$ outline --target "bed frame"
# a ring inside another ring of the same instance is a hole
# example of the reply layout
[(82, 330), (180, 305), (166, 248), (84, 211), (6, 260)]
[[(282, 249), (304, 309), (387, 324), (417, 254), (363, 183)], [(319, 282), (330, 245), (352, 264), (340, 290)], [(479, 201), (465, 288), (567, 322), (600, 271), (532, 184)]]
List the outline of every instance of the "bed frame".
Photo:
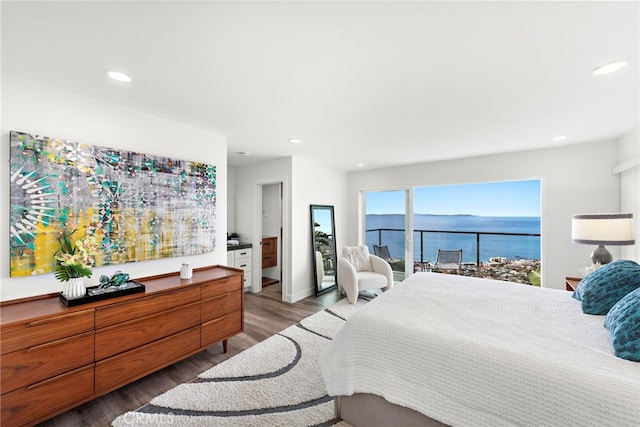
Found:
[(414, 410), (390, 403), (382, 397), (373, 394), (363, 393), (360, 393), (349, 396), (337, 396), (334, 400), (336, 417), (341, 419), (357, 427), (362, 426), (370, 427), (407, 426), (446, 427), (446, 425)]

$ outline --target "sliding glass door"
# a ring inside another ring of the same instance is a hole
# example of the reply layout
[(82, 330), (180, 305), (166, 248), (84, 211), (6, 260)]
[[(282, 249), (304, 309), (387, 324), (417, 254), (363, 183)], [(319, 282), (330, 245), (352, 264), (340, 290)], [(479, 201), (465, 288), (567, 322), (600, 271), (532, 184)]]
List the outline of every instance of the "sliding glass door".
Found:
[(541, 181), (531, 180), (421, 187), (383, 191), (364, 191), (364, 206), (365, 241), (371, 253), (376, 253), (389, 261), (394, 272), (395, 280), (399, 281), (416, 271), (440, 271), (436, 264), (438, 251), (463, 251), (458, 273), (467, 275), (506, 280), (539, 286), (541, 265), (540, 227), (541, 217)]
[(412, 228), (412, 217), (406, 213), (411, 212), (409, 190), (392, 190), (390, 191), (365, 191), (364, 195), (365, 203), (365, 242), (371, 253), (380, 256), (388, 261), (393, 269), (395, 282), (401, 281), (413, 271), (413, 262), (405, 262), (412, 259), (411, 234), (407, 235), (407, 230)]

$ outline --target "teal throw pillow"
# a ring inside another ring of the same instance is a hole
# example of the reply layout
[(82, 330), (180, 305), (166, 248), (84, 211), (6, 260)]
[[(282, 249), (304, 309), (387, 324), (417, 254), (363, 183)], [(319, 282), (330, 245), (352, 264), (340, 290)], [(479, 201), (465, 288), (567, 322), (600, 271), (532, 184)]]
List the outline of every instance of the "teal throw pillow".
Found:
[(614, 305), (605, 318), (604, 326), (608, 329), (611, 335), (615, 355), (620, 358), (632, 361), (640, 362), (640, 287), (624, 297)]
[(582, 309), (585, 314), (604, 315), (621, 299), (627, 294), (640, 287), (640, 266), (637, 262), (630, 260), (617, 260), (603, 266), (586, 276), (579, 284), (573, 294), (574, 298), (582, 302)]

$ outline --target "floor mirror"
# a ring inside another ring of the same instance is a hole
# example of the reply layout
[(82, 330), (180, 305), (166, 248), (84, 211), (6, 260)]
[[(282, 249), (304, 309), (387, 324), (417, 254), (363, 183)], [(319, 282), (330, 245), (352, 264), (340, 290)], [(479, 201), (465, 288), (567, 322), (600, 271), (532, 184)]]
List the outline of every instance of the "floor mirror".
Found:
[(314, 267), (315, 290), (316, 296), (320, 295), (337, 287), (337, 261), (335, 235), (334, 206), (329, 205), (310, 205), (311, 221), (312, 263)]

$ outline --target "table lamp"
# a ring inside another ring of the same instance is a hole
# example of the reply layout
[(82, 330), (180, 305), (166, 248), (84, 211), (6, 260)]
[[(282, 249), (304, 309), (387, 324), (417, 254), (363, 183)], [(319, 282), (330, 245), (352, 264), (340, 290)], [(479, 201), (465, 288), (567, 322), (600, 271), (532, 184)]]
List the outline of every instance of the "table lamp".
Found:
[(636, 242), (633, 237), (632, 226), (633, 213), (621, 213), (619, 214), (578, 214), (572, 216), (572, 242), (577, 243), (599, 245), (591, 254), (592, 263), (606, 264), (612, 261), (612, 257), (610, 253), (603, 245), (632, 245)]

